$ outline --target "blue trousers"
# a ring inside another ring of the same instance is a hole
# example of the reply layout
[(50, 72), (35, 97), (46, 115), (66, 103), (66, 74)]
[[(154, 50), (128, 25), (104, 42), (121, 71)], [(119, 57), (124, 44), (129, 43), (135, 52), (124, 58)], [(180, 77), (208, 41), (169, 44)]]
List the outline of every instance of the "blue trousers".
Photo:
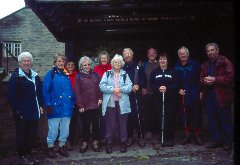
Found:
[(206, 96), (206, 107), (208, 118), (209, 128), (211, 137), (213, 142), (226, 144), (230, 144), (232, 141), (233, 131), (231, 111), (231, 107), (230, 106), (224, 107), (220, 107), (219, 103), (217, 101), (214, 91), (209, 91)]
[(53, 147), (54, 145), (54, 143), (58, 135), (58, 130), (59, 132), (59, 146), (61, 147), (66, 144), (65, 143), (69, 134), (69, 129), (70, 119), (69, 117), (66, 117), (62, 118), (56, 118), (48, 119), (48, 133), (47, 140), (48, 148)]

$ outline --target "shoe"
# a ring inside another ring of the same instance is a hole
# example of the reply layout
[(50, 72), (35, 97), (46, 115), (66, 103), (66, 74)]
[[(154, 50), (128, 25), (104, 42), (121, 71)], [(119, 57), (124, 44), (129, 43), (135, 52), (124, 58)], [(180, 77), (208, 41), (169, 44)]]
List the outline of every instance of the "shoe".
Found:
[(92, 148), (94, 152), (101, 152), (102, 150), (100, 146), (100, 145), (99, 141), (95, 140), (94, 141), (92, 145)]
[(206, 146), (207, 149), (212, 149), (221, 148), (223, 145), (220, 143), (215, 143), (217, 142), (213, 143), (209, 145)]
[(167, 142), (169, 141), (162, 143), (162, 147), (174, 147), (174, 143), (172, 142)]
[(127, 152), (127, 147), (126, 143), (121, 143), (121, 145), (120, 152), (123, 153)]
[(127, 144), (126, 142), (127, 147), (130, 147), (133, 143), (133, 138), (131, 137), (130, 136), (127, 140)]
[(112, 144), (111, 143), (107, 143), (106, 146), (106, 154), (108, 154), (112, 153)]
[(50, 147), (49, 149), (48, 147), (48, 157), (51, 158), (57, 158), (57, 156), (55, 152), (54, 147)]
[(69, 154), (65, 145), (61, 147), (59, 147), (59, 154), (66, 157), (69, 157)]
[(191, 139), (191, 134), (189, 133), (187, 133), (184, 139), (181, 144), (184, 145), (188, 143), (190, 143)]
[(140, 138), (138, 142), (139, 146), (141, 147), (145, 147), (145, 142), (144, 138)]
[(34, 164), (38, 164), (39, 162), (39, 158), (38, 160), (34, 154), (30, 154), (28, 157), (30, 160), (34, 162)]
[(174, 143), (172, 142), (170, 142), (166, 145), (169, 147), (174, 147)]
[(79, 152), (82, 153), (86, 152), (88, 147), (88, 143), (87, 142), (83, 142), (81, 147), (80, 148)]
[(230, 151), (232, 149), (232, 145), (230, 144), (224, 144), (223, 149), (225, 151)]
[(26, 165), (33, 165), (34, 163), (31, 159), (30, 160), (28, 156), (20, 156), (19, 159), (19, 164)]
[(195, 144), (201, 146), (203, 145), (203, 142), (201, 137), (200, 134), (195, 134)]
[(146, 132), (146, 136), (144, 137), (146, 137), (146, 141), (151, 141), (152, 133), (150, 132)]

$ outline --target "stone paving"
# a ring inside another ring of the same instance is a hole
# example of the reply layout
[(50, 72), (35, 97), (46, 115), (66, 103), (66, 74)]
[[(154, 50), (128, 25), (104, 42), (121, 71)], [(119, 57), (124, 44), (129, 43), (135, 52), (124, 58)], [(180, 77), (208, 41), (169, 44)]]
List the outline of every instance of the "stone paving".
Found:
[[(145, 148), (140, 148), (136, 142), (133, 146), (128, 148), (128, 152), (124, 153), (120, 153), (120, 147), (118, 143), (113, 146), (113, 154), (105, 154), (105, 147), (103, 147), (103, 151), (97, 153), (92, 151), (90, 145), (86, 153), (79, 153), (79, 145), (77, 145), (69, 151), (70, 156), (68, 158), (58, 155), (58, 159), (53, 159), (47, 158), (47, 154), (46, 149), (41, 149), (37, 152), (37, 156), (40, 160), (39, 164), (44, 165), (189, 165), (230, 165), (234, 164), (234, 154), (233, 150), (229, 151), (225, 151), (221, 148), (215, 149), (206, 149), (205, 145), (203, 146), (197, 146), (193, 144), (180, 145), (177, 141), (175, 147), (162, 147), (158, 140), (148, 141)], [(7, 165), (14, 165), (18, 164), (16, 156), (12, 155), (13, 156), (8, 155), (0, 161), (0, 164)]]

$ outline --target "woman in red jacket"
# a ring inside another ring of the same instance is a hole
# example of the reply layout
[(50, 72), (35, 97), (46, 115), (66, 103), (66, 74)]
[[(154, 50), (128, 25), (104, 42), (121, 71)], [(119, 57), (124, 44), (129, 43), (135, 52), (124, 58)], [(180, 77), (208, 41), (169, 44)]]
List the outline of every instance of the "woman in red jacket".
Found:
[[(98, 65), (94, 67), (94, 71), (99, 74), (102, 79), (103, 74), (108, 70), (111, 70), (112, 68), (111, 64), (110, 63), (110, 59), (109, 55), (107, 51), (101, 51), (98, 56), (99, 63)], [(105, 125), (104, 118), (101, 114), (100, 119), (100, 135), (101, 143), (105, 143)]]

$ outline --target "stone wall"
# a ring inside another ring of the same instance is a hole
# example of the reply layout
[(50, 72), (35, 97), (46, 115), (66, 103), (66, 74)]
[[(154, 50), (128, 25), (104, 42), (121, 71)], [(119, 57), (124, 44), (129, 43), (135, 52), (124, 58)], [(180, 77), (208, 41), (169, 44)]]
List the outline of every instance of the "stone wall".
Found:
[[(33, 69), (39, 73), (40, 77), (44, 76), (45, 72), (50, 69), (53, 64), (53, 57), (56, 53), (60, 52), (61, 53), (65, 53), (65, 44), (57, 41), (47, 28), (33, 12), (29, 7), (25, 7), (6, 17), (0, 20), (0, 42), (9, 41), (21, 41), (22, 51), (28, 51), (32, 53), (34, 61), (33, 64)], [(14, 60), (10, 58), (9, 64), (9, 71), (13, 70), (17, 67), (18, 63)], [(2, 66), (6, 69), (6, 58), (2, 56)]]

